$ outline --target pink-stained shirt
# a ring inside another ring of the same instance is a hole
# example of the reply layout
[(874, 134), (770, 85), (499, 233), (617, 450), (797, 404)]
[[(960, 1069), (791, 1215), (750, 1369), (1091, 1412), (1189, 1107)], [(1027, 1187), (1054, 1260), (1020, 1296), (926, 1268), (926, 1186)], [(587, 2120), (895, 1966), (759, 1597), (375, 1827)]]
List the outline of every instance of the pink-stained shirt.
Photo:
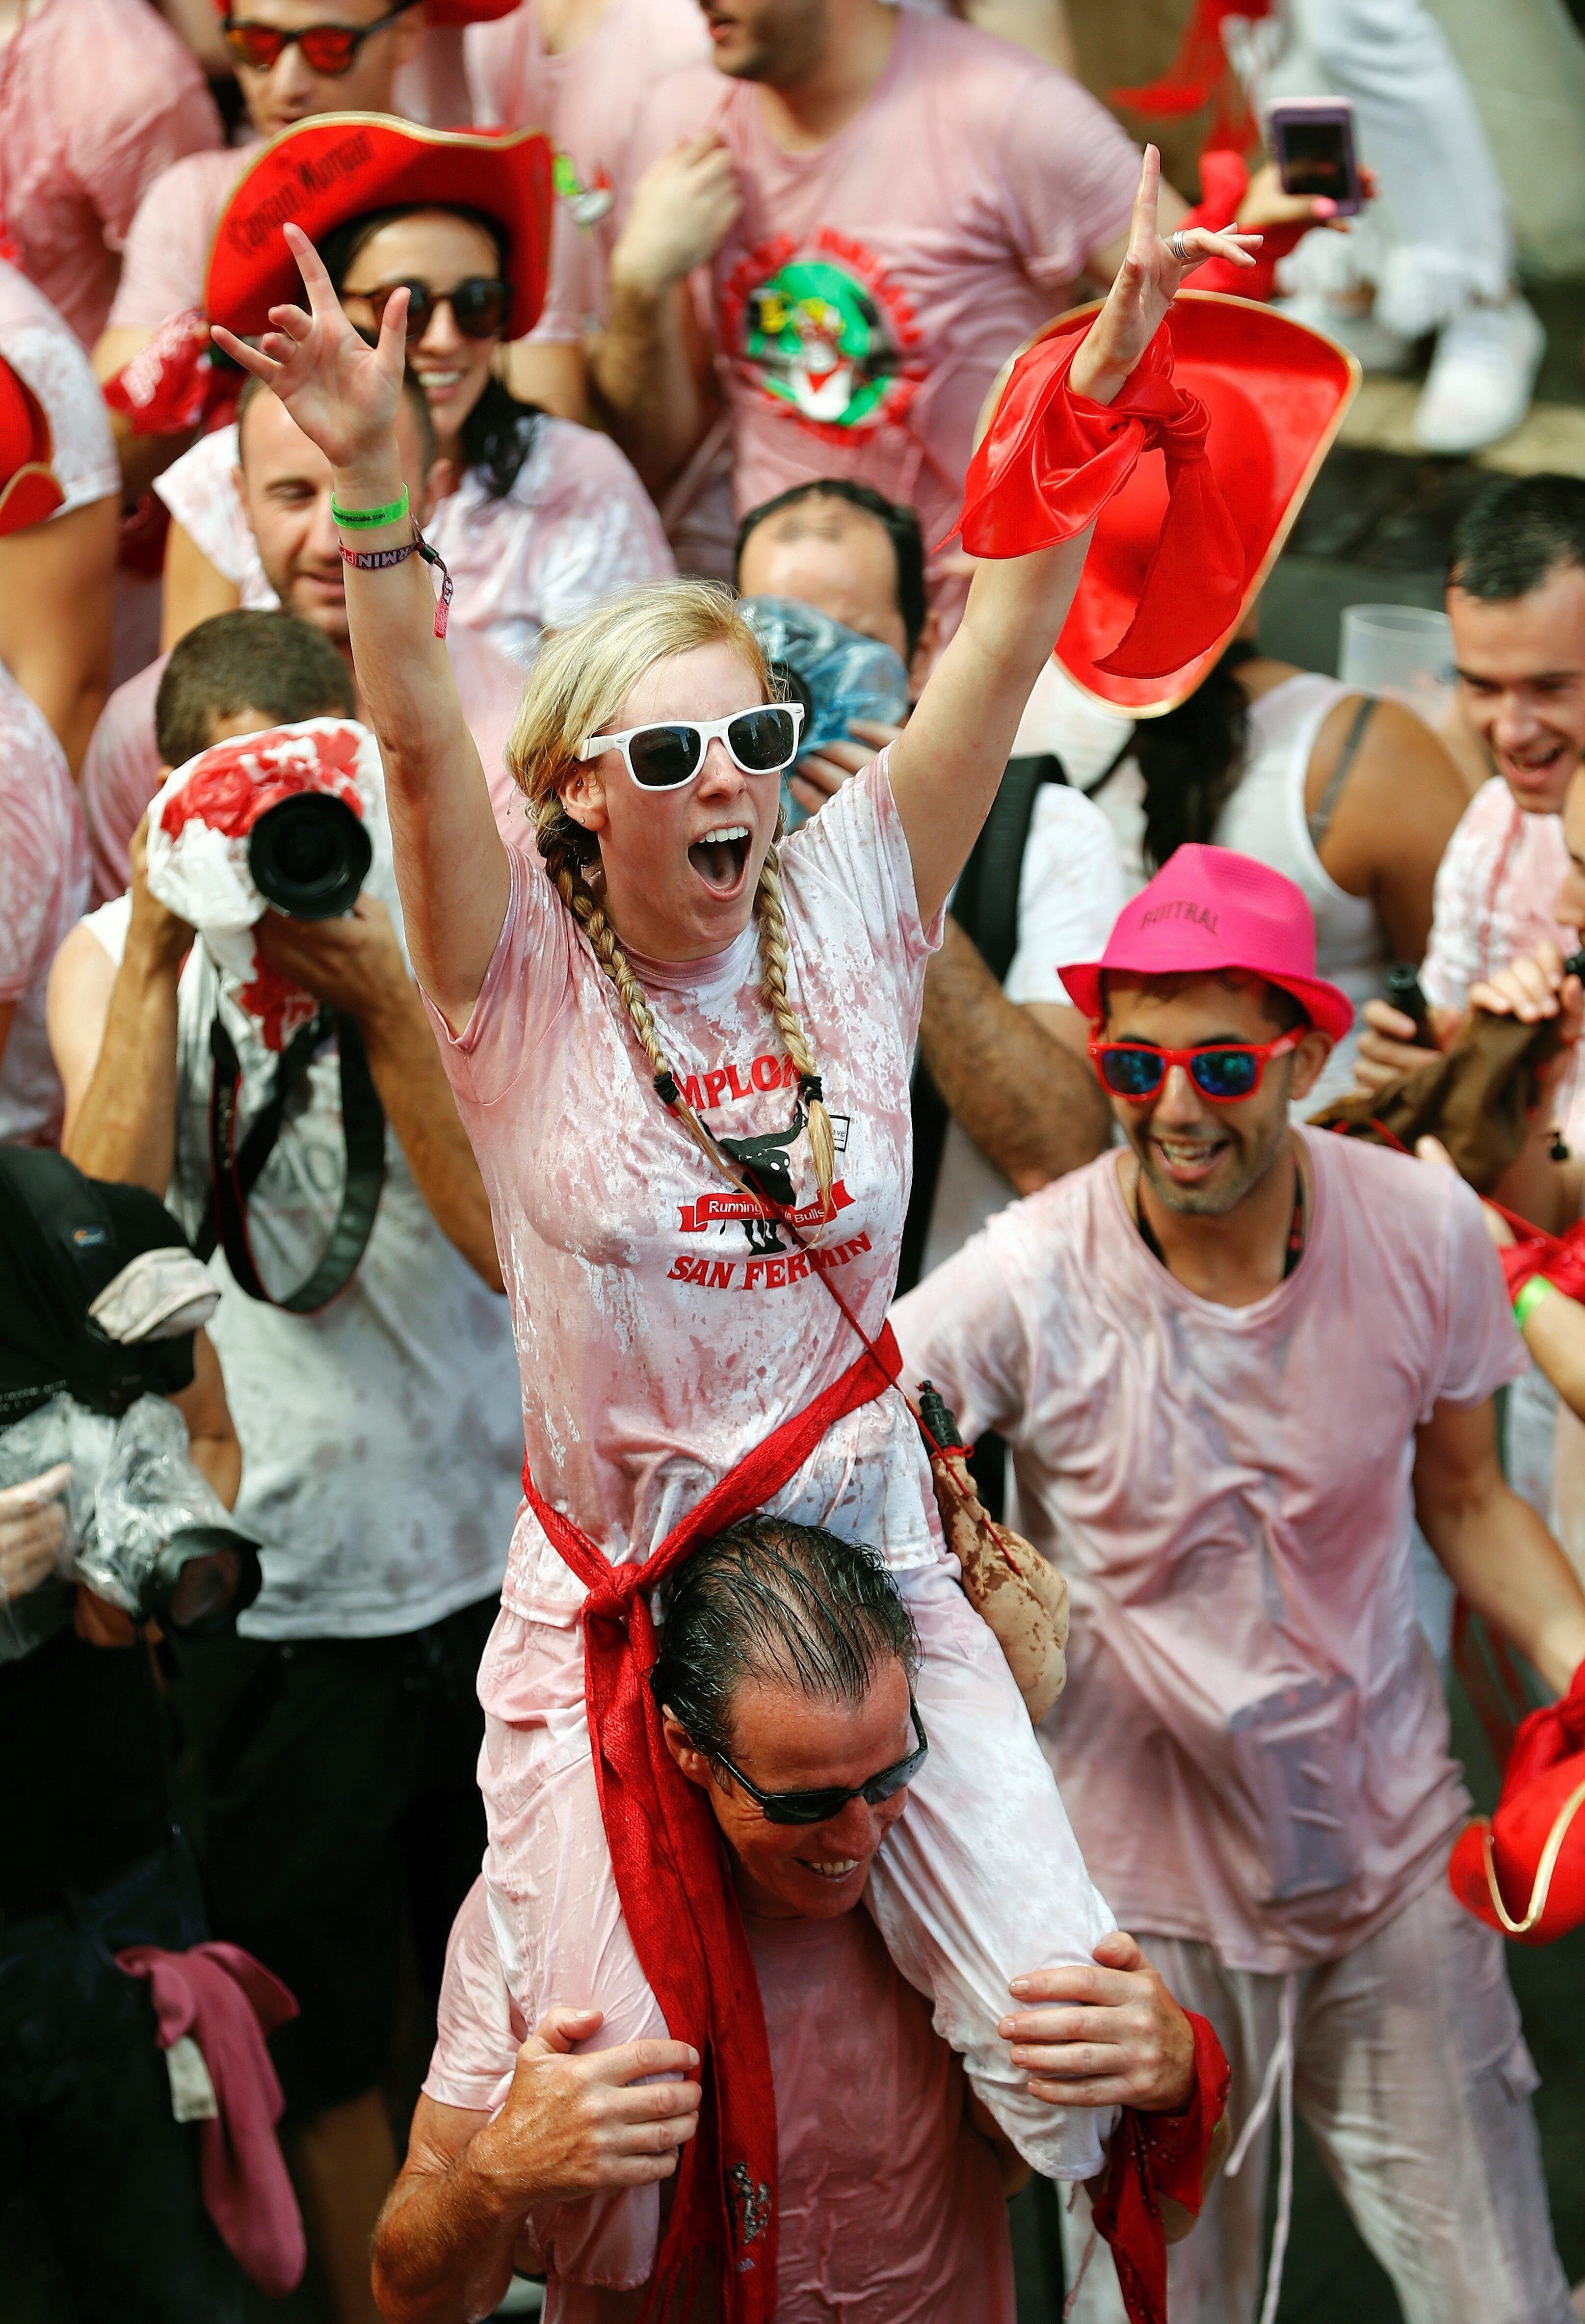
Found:
[(858, 478), (917, 510), (930, 549), (954, 529), (977, 412), (1003, 361), (1056, 310), (1087, 255), (1127, 229), (1138, 172), (1138, 153), (1114, 121), (1078, 83), (972, 26), (903, 10), (882, 78), (863, 108), (837, 135), (810, 152), (783, 152), (766, 130), (760, 89), (704, 68), (674, 76), (649, 104), (631, 160), (635, 173), (681, 137), (715, 131), (736, 161), (744, 207), (706, 275), (708, 317), (731, 411), (736, 508), (741, 513), (794, 484), (834, 475)]
[[(539, 862), (514, 853), (507, 917), (467, 1028), (457, 1039), (434, 1017), (443, 1056), (489, 1193), (511, 1304), (531, 1470), (540, 1490), (620, 1563), (644, 1558), (740, 1458), (842, 1375), (862, 1353), (858, 1336), (819, 1277), (825, 1272), (870, 1335), (880, 1329), (895, 1274), (910, 1171), (908, 1085), (927, 954), (940, 936), (920, 927), (907, 844), (882, 758), (781, 846), (789, 952), (788, 989), (817, 1060), (838, 1145), (836, 1206), (812, 1261), (718, 1177), (654, 1094), (651, 1066), (594, 954)], [(760, 991), (758, 927), (753, 922), (724, 954), (684, 966), (628, 956), (653, 1006), (663, 1046), (681, 1086), (714, 1130), (734, 1138), (785, 1130), (795, 1113), (796, 1077)], [(932, 1491), (917, 1428), (903, 1398), (889, 1391), (840, 1421), (769, 1508), (870, 1545), (897, 1568), (932, 1563), (940, 1554)], [(585, 1593), (526, 1508), (519, 1515), (503, 1598), (530, 1620), (570, 1623)], [(797, 1212), (816, 1199), (806, 1137), (788, 1148)]]
[[(130, 226), (121, 280), (108, 319), (113, 327), (152, 331), (175, 314), (204, 308), (209, 254), (218, 224), (236, 182), (257, 154), (257, 139), (242, 148), (192, 154), (164, 171), (149, 188)], [(553, 226), (552, 264), (544, 309), (532, 337), (570, 343), (581, 337), (585, 263), (572, 221), (558, 202)]]
[(0, 259), (0, 355), (38, 398), (51, 427), (51, 465), (65, 495), (60, 515), (121, 492), (120, 469), (104, 402), (88, 358), (61, 317), (23, 273)]
[[(155, 736), (155, 702), (168, 657), (163, 655), (114, 691), (94, 729), (78, 782), (93, 866), (93, 900), (97, 906), (124, 893), (130, 883), (130, 845), (138, 824), (166, 777)], [(511, 845), (530, 844), (523, 797), (506, 770), (504, 752), (521, 693), (521, 672), (480, 634), (454, 624), (447, 641), (465, 719), (480, 752), (501, 835)]]
[(1005, 1212), (893, 1312), (908, 1378), (933, 1379), (970, 1438), (993, 1426), (1012, 1444), (1025, 1530), (1068, 1578), (1073, 1609), (1066, 1692), (1041, 1731), (1089, 1871), (1124, 1925), (1209, 1943), (1233, 1968), (1276, 1973), (1339, 1956), (1371, 1934), (1442, 1871), (1451, 1837), (1469, 1813), (1435, 1663), (1417, 1624), (1410, 1550), (1415, 1433), (1439, 1403), (1471, 1406), (1525, 1368), (1477, 1198), (1453, 1176), (1358, 1142), (1301, 1131), (1313, 1173), (1307, 1245), (1291, 1277), (1254, 1305), (1230, 1310), (1193, 1294), (1151, 1255), (1124, 1203), (1110, 1153)]
[[(658, 515), (630, 463), (606, 436), (572, 422), (540, 414), (530, 449), (509, 495), (493, 499), (475, 469), (433, 513), (426, 532), (454, 576), (451, 623), (480, 632), (513, 661), (526, 663), (544, 630), (567, 624), (602, 598), (676, 570)], [(218, 573), (240, 587), (244, 607), (271, 607), (277, 602), (264, 576), (235, 483), (236, 432), (234, 426), (204, 437), (156, 480), (155, 491)]]
[(5, 669), (0, 665), (0, 1004), (14, 1004), (15, 1011), (0, 1058), (0, 1142), (54, 1145), (59, 1141), (64, 1100), (45, 1034), (45, 1000), (48, 974), (57, 949), (87, 907), (90, 864), (82, 816), (63, 752), (42, 715)]
[(142, 196), (160, 173), (186, 154), (223, 143), (222, 125), (202, 73), (188, 49), (145, 0), (33, 0), (22, 25), (0, 51), (0, 221), (19, 247), (21, 268), (55, 306), (84, 347), (92, 348), (106, 322), (117, 281), (118, 259)]
[[(779, 2324), (1013, 2324), (1015, 2303), (1006, 2206), (992, 2151), (967, 2120), (963, 2065), (931, 2027), (929, 2003), (898, 1971), (867, 1912), (859, 1909), (828, 1921), (743, 1916), (763, 2002), (775, 2093), (779, 2150)], [(451, 1933), (438, 2014), (438, 2038), (424, 2090), (436, 2103), (493, 2113), (503, 2103), (525, 2025), (500, 1969), (480, 1881), (465, 1898)], [(546, 2312), (552, 2324), (585, 2324), (597, 2311), (597, 2295), (584, 2285), (552, 2281)]]
[(475, 121), (481, 126), (543, 127), (554, 137), (580, 263), (581, 300), (587, 316), (603, 319), (606, 310), (606, 281), (620, 201), (625, 201), (632, 183), (631, 152), (635, 131), (660, 81), (674, 71), (709, 61), (710, 42), (698, 0), (613, 0), (595, 29), (575, 50), (553, 56), (545, 48), (536, 0), (525, 0), (509, 15), (467, 27), (463, 42)]

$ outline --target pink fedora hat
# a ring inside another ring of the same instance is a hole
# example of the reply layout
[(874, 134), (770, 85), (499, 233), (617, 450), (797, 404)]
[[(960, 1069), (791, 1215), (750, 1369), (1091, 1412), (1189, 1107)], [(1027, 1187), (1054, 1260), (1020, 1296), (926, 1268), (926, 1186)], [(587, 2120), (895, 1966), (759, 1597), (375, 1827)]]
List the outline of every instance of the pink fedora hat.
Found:
[(1255, 973), (1292, 994), (1304, 1008), (1314, 1026), (1336, 1041), (1348, 1033), (1353, 1022), (1353, 1004), (1340, 989), (1316, 977), (1314, 923), (1303, 890), (1283, 874), (1247, 855), (1212, 845), (1186, 844), (1179, 847), (1152, 881), (1124, 907), (1112, 929), (1101, 961), (1062, 966), (1058, 973), (1074, 1004), (1094, 1023), (1102, 1018), (1101, 978), (1108, 971), (1142, 975), (1204, 974), (1236, 969)]

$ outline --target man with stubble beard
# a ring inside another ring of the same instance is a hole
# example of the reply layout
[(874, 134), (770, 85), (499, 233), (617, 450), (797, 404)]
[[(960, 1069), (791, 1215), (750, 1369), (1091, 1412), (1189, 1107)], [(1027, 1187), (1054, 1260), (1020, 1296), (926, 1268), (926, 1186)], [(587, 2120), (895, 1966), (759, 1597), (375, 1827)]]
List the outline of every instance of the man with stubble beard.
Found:
[[(1458, 1907), (1444, 1878), (1451, 1841), (1470, 1814), (1434, 1661), (1416, 1626), (1409, 1540), (1415, 1517), (1457, 1588), (1561, 1692), (1585, 1655), (1585, 1594), (1540, 1518), (1502, 1480), (1491, 1397), (1525, 1364), (1476, 1196), (1454, 1176), (1387, 1150), (1290, 1126), (1350, 1014), (1347, 997), (1313, 976), (1313, 924), (1300, 889), (1275, 871), (1226, 850), (1185, 844), (1119, 918), (1101, 960), (1062, 970), (1126, 1144), (1006, 1211), (892, 1312), (908, 1379), (934, 1380), (969, 1439), (991, 1427), (1010, 1444), (1025, 1531), (1067, 1576), (1074, 1610), (1067, 1691), (1042, 1735), (1092, 1877), (1182, 2003), (1210, 2018), (1230, 2061), (1234, 2165), (1209, 2195), (1197, 2235), (1169, 2255), (1169, 2303), (1178, 2324), (1250, 2324), (1258, 2307), (1272, 2116), (1282, 2120), (1287, 2176), (1295, 2107), (1412, 2324), (1568, 2324), (1573, 2311), (1552, 2238), (1529, 2093), (1536, 2085), (1496, 1935)], [(1015, 2056), (1060, 2079), (1074, 2011), (1047, 2004), (1021, 2012)], [(1079, 2293), (1081, 2324), (1114, 2324), (1123, 2310), (1104, 2255)]]
[[(228, 496), (216, 521), (237, 523), (237, 563), (246, 566), (239, 598), (250, 611), (283, 608), (327, 636), (351, 665), (351, 652), (338, 536), (331, 512), (330, 466), (271, 392), (253, 384), (244, 393), (238, 414), (238, 503)], [(124, 893), (129, 882), (131, 838), (165, 776), (154, 734), (155, 703), (168, 652), (115, 691), (98, 722), (84, 761), (79, 787), (93, 861), (96, 901)], [(503, 753), (521, 690), (521, 674), (485, 637), (454, 622), (446, 641), (468, 725), (477, 743), (503, 837), (521, 840), (525, 826), (520, 796), (506, 772)], [(445, 482), (425, 394), (410, 373), (398, 417), (398, 438), (413, 511), (422, 523)], [(239, 593), (230, 586), (197, 617), (234, 610)]]

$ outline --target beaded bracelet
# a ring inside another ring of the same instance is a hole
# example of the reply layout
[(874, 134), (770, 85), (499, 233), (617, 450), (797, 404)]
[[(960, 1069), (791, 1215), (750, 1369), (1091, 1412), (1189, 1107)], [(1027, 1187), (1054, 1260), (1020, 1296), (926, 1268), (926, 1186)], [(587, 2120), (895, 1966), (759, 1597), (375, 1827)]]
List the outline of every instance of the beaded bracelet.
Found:
[(384, 570), (401, 565), (416, 551), (423, 561), (440, 571), (441, 588), (435, 613), (434, 635), (442, 640), (446, 637), (455, 582), (442, 557), (426, 542), (415, 521), (412, 540), (404, 545), (364, 552), (355, 551), (342, 545), (339, 551), (344, 564), (366, 572)]
[(332, 496), (331, 514), (337, 524), (354, 530), (373, 529), (400, 521), (410, 513), (410, 497), (408, 489), (404, 484), (399, 501), (365, 510), (348, 510), (341, 507)]
[(1540, 1301), (1554, 1291), (1555, 1287), (1544, 1276), (1538, 1274), (1529, 1278), (1521, 1288), (1513, 1302), (1513, 1311), (1516, 1325), (1522, 1331), (1530, 1315)]

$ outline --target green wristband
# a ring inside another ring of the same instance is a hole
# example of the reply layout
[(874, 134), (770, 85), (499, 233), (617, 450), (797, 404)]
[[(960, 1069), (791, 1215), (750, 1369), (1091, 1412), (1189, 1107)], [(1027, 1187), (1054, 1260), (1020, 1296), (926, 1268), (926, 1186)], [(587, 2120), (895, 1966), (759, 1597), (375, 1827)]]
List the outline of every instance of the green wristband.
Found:
[(410, 514), (410, 495), (405, 484), (399, 500), (375, 508), (364, 510), (348, 510), (342, 507), (332, 497), (331, 512), (334, 520), (342, 527), (355, 530), (374, 529), (401, 521)]
[(1544, 1298), (1552, 1294), (1556, 1287), (1543, 1275), (1538, 1274), (1529, 1278), (1522, 1287), (1513, 1302), (1513, 1309), (1516, 1323), (1522, 1332), (1530, 1315)]

